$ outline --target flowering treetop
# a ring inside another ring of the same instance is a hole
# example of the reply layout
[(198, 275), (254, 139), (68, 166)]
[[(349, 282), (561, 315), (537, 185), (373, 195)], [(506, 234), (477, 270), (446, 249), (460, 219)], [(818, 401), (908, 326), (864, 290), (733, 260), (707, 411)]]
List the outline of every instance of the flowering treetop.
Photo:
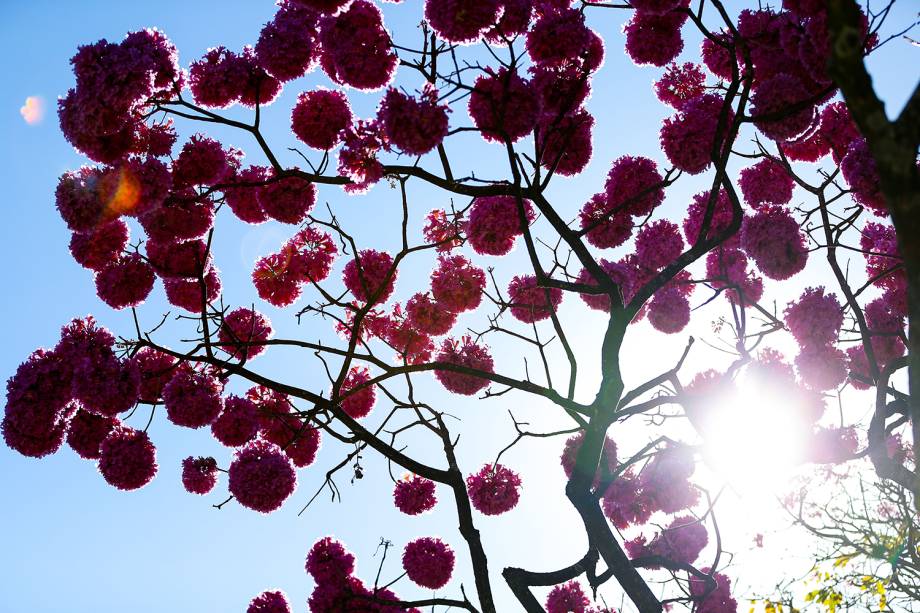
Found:
[[(354, 556), (334, 537), (314, 543), (305, 566), (315, 583), (311, 611), (415, 611), (427, 606), (496, 611), (496, 579), (476, 523), (514, 510), (527, 483), (526, 469), (502, 458), (507, 448), (477, 466), (461, 466), (449, 422), (437, 399), (420, 399), (412, 383), (430, 372), (447, 393), (484, 399), (509, 394), (549, 401), (570, 426), (550, 433), (515, 422), (514, 446), (532, 437), (559, 436), (565, 495), (578, 513), (589, 544), (584, 556), (545, 571), (508, 566), (500, 574), (525, 611), (611, 611), (595, 601), (598, 587), (612, 581), (642, 613), (676, 603), (710, 613), (734, 613), (738, 606), (716, 521), (717, 503), (694, 479), (701, 444), (719, 437), (724, 406), (743, 383), (788, 403), (790, 425), (806, 443), (799, 462), (838, 465), (870, 459), (878, 474), (910, 490), (917, 481), (907, 432), (909, 396), (890, 380), (906, 363), (910, 276), (891, 217), (890, 183), (874, 143), (839, 96), (834, 40), (844, 28), (860, 58), (892, 40), (880, 33), (887, 12), (861, 12), (853, 2), (784, 1), (781, 8), (747, 8), (733, 15), (719, 0), (633, 0), (628, 3), (556, 0), (424, 0), (417, 31), (389, 32), (380, 6), (368, 0), (279, 0), (276, 14), (244, 49), (214, 48), (183, 66), (166, 34), (150, 29), (80, 47), (71, 60), (77, 83), (59, 101), (60, 126), (68, 141), (94, 163), (60, 176), (55, 204), (72, 235), (70, 250), (77, 263), (93, 272), (98, 297), (113, 309), (139, 309), (161, 281), (166, 298), (193, 326), (195, 337), (179, 348), (157, 341), (157, 328), (116, 337), (90, 316), (67, 323), (55, 348), (35, 350), (9, 380), (2, 432), (6, 445), (29, 457), (45, 457), (66, 443), (120, 490), (143, 488), (157, 473), (156, 449), (148, 429), (164, 415), (151, 413), (146, 428), (130, 418), (142, 407), (165, 407), (165, 420), (180, 428), (207, 428), (229, 451), (226, 458), (189, 456), (182, 464), (182, 483), (191, 494), (210, 493), (225, 471), (230, 499), (256, 512), (272, 513), (295, 492), (299, 469), (313, 465), (322, 438), (341, 446), (344, 459), (327, 477), (350, 465), (361, 478), (360, 452), (375, 452), (410, 474), (393, 484), (393, 504), (405, 514), (456, 513), (460, 535), (425, 536), (405, 544), (400, 560), (406, 576), (428, 596), (411, 599), (358, 575)], [(603, 87), (605, 54), (616, 52), (591, 22), (624, 18), (625, 51), (635, 64), (658, 67), (655, 95), (672, 110), (657, 134), (661, 155), (607, 157), (587, 105), (593, 87)], [(276, 308), (294, 305), (340, 335), (338, 345), (278, 337), (259, 305), (226, 305), (212, 241), (223, 224), (284, 223), (289, 236), (277, 251), (256, 261), (250, 277), (260, 299)], [(731, 339), (732, 365), (722, 372), (692, 365), (691, 338), (681, 358), (648, 381), (627, 381), (621, 373), (621, 348), (631, 325), (646, 319), (658, 335), (684, 332), (698, 308), (718, 309)], [(387, 251), (316, 205), (326, 189), (361, 195), (385, 179), (398, 191), (399, 249)], [(290, 112), (291, 133), (310, 153), (284, 157), (260, 128), (280, 92), (311, 71), (323, 71), (329, 85), (301, 92)], [(281, 345), (318, 358), (329, 384), (312, 390), (260, 371), (257, 357)], [(460, 176), (451, 159), (452, 139), (470, 131), (505, 160), (495, 179)], [(576, 356), (569, 340), (574, 323), (560, 316), (559, 304), (573, 300), (605, 315), (600, 355)], [(548, 197), (549, 185), (581, 173), (592, 159), (607, 166), (606, 178), (577, 210)], [(848, 389), (877, 391), (877, 409), (869, 422), (828, 416), (827, 404)], [(779, 309), (770, 306), (777, 282), (795, 282), (811, 258), (826, 258), (825, 286), (802, 287), (798, 298)], [(500, 334), (537, 353), (545, 373), (517, 373), (488, 343)], [(680, 205), (674, 220), (662, 212), (671, 187), (696, 174), (710, 186)], [(406, 187), (417, 181), (436, 187), (456, 203), (448, 208), (418, 210)], [(261, 164), (207, 134), (214, 125), (252, 135)], [(580, 360), (600, 363), (601, 379), (587, 402), (576, 394)], [(424, 462), (402, 441), (410, 432), (431, 438), (443, 451), (439, 462)], [(249, 612), (290, 611), (285, 594), (269, 590), (251, 601)], [(354, 90), (380, 94), (375, 114), (359, 118), (348, 100)], [(452, 584), (460, 542), (467, 549), (474, 590)], [(696, 62), (676, 63), (690, 30), (703, 41)], [(619, 438), (624, 423), (649, 417), (644, 441)], [(407, 276), (404, 265), (426, 257), (435, 263), (427, 280)], [(678, 441), (668, 424), (685, 416), (694, 431)], [(769, 345), (789, 334), (799, 349), (788, 357)], [(866, 273), (847, 276), (841, 256), (857, 257)], [(179, 121), (200, 130), (180, 144), (175, 127)], [(249, 120), (232, 119), (223, 108), (250, 108)], [(569, 375), (563, 382), (549, 376), (560, 360)], [(225, 391), (230, 380), (247, 382), (245, 394)], [(666, 578), (664, 595), (649, 584), (654, 577)], [(505, 257), (517, 247), (528, 265)]]

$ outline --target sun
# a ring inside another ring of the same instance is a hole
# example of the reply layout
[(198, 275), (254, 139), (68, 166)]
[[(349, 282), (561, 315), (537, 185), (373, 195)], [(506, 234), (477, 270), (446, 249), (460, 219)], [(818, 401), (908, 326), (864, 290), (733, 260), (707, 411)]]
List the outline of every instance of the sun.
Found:
[(773, 496), (781, 493), (788, 485), (800, 467), (805, 456), (809, 425), (806, 418), (807, 408), (795, 395), (784, 393), (781, 388), (748, 379), (743, 380), (728, 393), (719, 398), (716, 405), (708, 409), (703, 458), (711, 469), (742, 497), (754, 494)]

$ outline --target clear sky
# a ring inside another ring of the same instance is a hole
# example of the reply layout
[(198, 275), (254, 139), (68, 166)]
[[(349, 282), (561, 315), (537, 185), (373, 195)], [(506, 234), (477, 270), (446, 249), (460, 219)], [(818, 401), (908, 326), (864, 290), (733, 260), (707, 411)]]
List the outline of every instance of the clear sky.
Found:
[[(409, 537), (439, 534), (450, 540), (466, 562), (447, 499), (436, 514), (414, 519), (397, 514), (389, 501), (391, 486), (385, 465), (366, 454), (367, 478), (350, 485), (344, 472), (339, 481), (346, 500), (333, 504), (324, 496), (301, 517), (296, 514), (345, 450), (326, 443), (315, 466), (299, 471), (300, 489), (280, 511), (265, 517), (230, 503), (221, 512), (210, 507), (225, 496), (226, 482), (204, 499), (183, 492), (178, 465), (184, 456), (214, 454), (225, 467), (229, 455), (206, 434), (170, 426), (160, 414), (149, 431), (158, 448), (160, 473), (151, 485), (127, 495), (107, 486), (91, 464), (67, 449), (41, 461), (24, 458), (0, 445), (0, 613), (220, 612), (243, 611), (250, 598), (269, 586), (285, 589), (300, 612), (312, 586), (302, 567), (305, 553), (317, 538), (333, 532), (358, 554), (360, 577), (372, 582), (378, 559), (373, 557), (381, 536), (395, 542), (383, 577), (396, 577), (398, 552)], [(3, 176), (0, 285), (5, 293), (0, 308), (0, 376), (5, 380), (35, 347), (55, 344), (61, 324), (91, 312), (116, 333), (131, 334), (130, 313), (111, 311), (96, 298), (91, 275), (72, 261), (67, 250), (69, 233), (52, 205), (57, 176), (86, 162), (59, 134), (54, 101), (74, 83), (68, 61), (78, 45), (104, 38), (117, 41), (128, 31), (156, 25), (178, 46), (183, 67), (213, 45), (237, 48), (254, 41), (274, 10), (271, 0), (121, 2), (97, 0), (74, 2), (0, 0), (0, 170)], [(657, 129), (669, 110), (656, 101), (650, 88), (659, 70), (634, 68), (622, 52), (621, 11), (593, 12), (590, 22), (607, 40), (607, 63), (598, 76), (589, 106), (597, 119), (593, 164), (576, 181), (558, 181), (550, 196), (568, 217), (599, 187), (612, 159), (629, 152), (665, 161), (657, 146)], [(497, 573), (505, 564), (523, 564), (535, 570), (567, 565), (584, 554), (583, 534), (558, 528), (578, 519), (562, 497), (557, 440), (515, 449), (507, 461), (525, 475), (525, 493), (519, 510), (498, 518), (477, 517)], [(566, 423), (544, 406), (520, 396), (483, 403), (444, 396), (427, 378), (421, 385), (448, 410), (463, 416), (461, 458), (469, 470), (477, 468), (513, 437), (507, 410), (547, 427)], [(257, 299), (248, 277), (255, 258), (276, 249), (292, 230), (274, 223), (248, 228), (222, 212), (215, 248), (228, 303), (247, 304)], [(321, 188), (320, 200), (329, 202), (354, 234), (367, 237), (365, 246), (394, 247), (398, 195), (383, 184), (364, 197), (349, 199), (333, 188)], [(642, 324), (632, 333), (626, 349), (631, 357), (624, 369), (632, 382), (670, 367), (686, 340), (686, 334), (667, 339)], [(916, 80), (903, 72), (917, 62), (917, 48), (897, 41), (873, 61), (878, 87), (892, 108), (899, 109)], [(597, 378), (597, 331), (604, 320), (570, 297), (561, 311), (572, 327), (575, 346), (585, 365), (580, 393), (589, 398)], [(284, 149), (297, 144), (288, 131), (289, 110), (298, 92), (327, 82), (319, 71), (291, 84), (265, 115), (267, 137), (290, 165), (298, 159)], [(321, 390), (323, 376), (313, 357), (288, 354), (260, 357), (259, 370)], [(298, 328), (291, 309), (282, 312), (261, 303), (281, 336), (332, 339), (328, 323), (309, 318)], [(459, 167), (488, 169), (501, 152), (468, 138), (451, 150)], [(409, 0), (400, 6), (386, 5), (387, 23), (400, 40), (419, 21), (421, 0)], [(683, 181), (670, 192), (664, 213), (680, 220), (690, 195), (703, 189), (708, 177)], [(415, 232), (429, 209), (449, 205), (448, 197), (421, 186), (411, 186)], [(428, 260), (403, 270), (398, 300), (427, 284)], [(514, 375), (522, 372), (521, 348), (493, 342), (500, 367)], [(167, 309), (160, 286), (142, 309), (142, 323), (150, 328)], [(29, 125), (19, 112), (30, 95), (44, 100), (45, 120)], [(717, 353), (700, 348), (690, 372), (725, 362)], [(357, 112), (365, 118), (373, 113), (376, 97), (349, 93)], [(505, 284), (523, 260), (520, 248), (496, 272)], [(258, 163), (254, 145), (239, 134), (219, 132), (227, 143), (243, 148)], [(516, 610), (498, 575), (500, 610)], [(183, 324), (174, 321), (163, 339), (175, 342), (182, 334)], [(709, 324), (717, 315), (705, 314), (696, 332), (713, 337)], [(452, 125), (469, 124), (461, 104), (452, 118)], [(402, 582), (396, 588), (403, 595), (422, 595)], [(683, 56), (690, 60), (697, 44), (691, 36)], [(894, 18), (909, 17), (908, 1)], [(499, 265), (496, 259), (479, 258), (479, 265)], [(457, 578), (444, 594), (458, 594)], [(179, 124), (185, 137), (195, 128)], [(810, 267), (801, 281), (817, 276)], [(481, 328), (481, 319), (462, 323)], [(779, 304), (791, 296), (779, 290)]]

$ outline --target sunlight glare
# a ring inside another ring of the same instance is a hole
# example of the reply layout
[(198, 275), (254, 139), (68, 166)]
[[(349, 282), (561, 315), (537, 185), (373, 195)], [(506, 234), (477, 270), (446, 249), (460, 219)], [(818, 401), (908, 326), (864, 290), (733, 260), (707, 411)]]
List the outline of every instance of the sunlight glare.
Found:
[(805, 410), (797, 399), (760, 382), (745, 381), (721, 399), (709, 412), (705, 452), (706, 462), (741, 495), (752, 494), (772, 495), (780, 492), (789, 482), (804, 456), (808, 426), (803, 417)]

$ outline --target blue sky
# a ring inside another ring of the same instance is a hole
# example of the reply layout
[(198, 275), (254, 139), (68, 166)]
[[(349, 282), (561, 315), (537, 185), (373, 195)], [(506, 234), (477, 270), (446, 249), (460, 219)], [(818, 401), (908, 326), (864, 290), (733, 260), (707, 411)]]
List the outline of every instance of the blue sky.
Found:
[[(385, 465), (365, 453), (368, 478), (350, 486), (347, 476), (339, 480), (346, 501), (333, 504), (323, 497), (302, 516), (296, 514), (343, 451), (327, 442), (316, 465), (300, 472), (300, 489), (282, 510), (266, 518), (232, 504), (217, 512), (210, 505), (223, 499), (226, 483), (204, 499), (184, 493), (179, 478), (179, 461), (187, 455), (214, 454), (224, 466), (229, 455), (206, 434), (173, 427), (159, 414), (150, 431), (159, 453), (160, 473), (151, 486), (127, 495), (107, 486), (92, 466), (66, 448), (41, 462), (21, 457), (0, 445), (0, 578), (0, 613), (155, 611), (242, 611), (250, 598), (267, 587), (284, 588), (300, 612), (312, 586), (303, 571), (304, 554), (317, 538), (333, 532), (359, 555), (359, 575), (372, 581), (378, 558), (372, 557), (381, 536), (395, 542), (384, 577), (398, 575), (397, 555), (407, 538), (438, 533), (451, 541), (465, 561), (448, 499), (437, 514), (413, 520), (396, 513), (389, 501), (391, 488)], [(54, 345), (59, 327), (72, 317), (93, 313), (116, 333), (131, 334), (130, 313), (110, 311), (96, 298), (91, 275), (72, 261), (67, 250), (69, 234), (52, 205), (57, 176), (85, 162), (60, 135), (54, 113), (55, 98), (73, 84), (68, 60), (78, 46), (104, 37), (117, 41), (128, 31), (156, 25), (177, 44), (183, 66), (218, 43), (234, 48), (253, 42), (275, 8), (270, 0), (123, 2), (88, 0), (78, 3), (0, 0), (0, 138), (0, 163), (4, 185), (0, 247), (2, 251), (0, 321), (5, 322), (0, 349), (0, 375), (4, 380), (35, 347)], [(664, 161), (657, 145), (657, 129), (669, 110), (655, 100), (650, 87), (660, 71), (634, 68), (622, 54), (621, 12), (597, 11), (591, 22), (607, 39), (607, 59), (589, 105), (597, 118), (594, 162), (577, 180), (557, 182), (550, 196), (568, 217), (599, 187), (611, 160), (628, 152)], [(584, 536), (555, 528), (577, 518), (559, 494), (563, 482), (556, 455), (562, 441), (550, 441), (514, 450), (507, 460), (523, 472), (527, 486), (519, 511), (495, 519), (476, 518), (493, 551), (492, 568), (524, 561), (543, 568), (581, 557)], [(513, 437), (506, 411), (539, 419), (546, 427), (565, 423), (523, 396), (481, 403), (440, 395), (437, 386), (426, 378), (420, 386), (446, 409), (463, 415), (461, 456), (469, 470), (477, 468)], [(247, 304), (257, 299), (248, 278), (254, 258), (276, 249), (292, 229), (274, 224), (248, 228), (223, 212), (214, 248), (228, 303)], [(352, 199), (329, 187), (319, 194), (369, 247), (395, 247), (397, 194), (382, 184), (366, 196)], [(900, 108), (915, 80), (902, 72), (916, 62), (917, 48), (895, 41), (872, 62), (878, 87), (892, 108)], [(581, 394), (590, 395), (597, 371), (595, 356), (600, 318), (570, 297), (562, 310), (573, 324), (573, 342), (586, 364)], [(297, 144), (288, 130), (289, 110), (298, 92), (327, 82), (320, 72), (290, 84), (265, 116), (267, 138), (291, 165), (297, 160), (284, 149)], [(623, 368), (634, 381), (663, 367), (678, 353), (686, 339), (656, 337), (649, 348), (649, 328), (641, 325), (626, 348), (647, 359), (632, 360)], [(258, 369), (315, 389), (323, 389), (322, 373), (312, 356), (280, 353), (260, 358)], [(305, 339), (334, 338), (326, 323), (309, 318), (298, 328), (292, 313), (261, 305), (281, 334)], [(457, 166), (489, 170), (502, 152), (462, 137), (450, 148)], [(419, 185), (410, 186), (416, 232), (429, 209), (449, 205), (449, 197)], [(420, 1), (409, 0), (402, 6), (386, 6), (388, 24), (398, 37), (419, 22)], [(679, 219), (690, 195), (703, 189), (708, 177), (684, 181), (670, 192), (665, 212)], [(403, 271), (399, 300), (427, 282), (431, 261), (420, 261)], [(42, 96), (47, 110), (43, 123), (28, 126), (18, 113), (27, 96)], [(522, 372), (521, 349), (498, 341), (492, 348), (508, 373)], [(142, 309), (142, 324), (151, 326), (167, 308), (160, 287)], [(217, 132), (228, 143), (244, 149), (258, 163), (254, 145), (238, 133)], [(376, 97), (349, 93), (358, 115), (372, 115)], [(520, 248), (495, 273), (506, 283), (523, 260)], [(173, 321), (162, 340), (174, 343), (182, 334), (182, 323)], [(426, 441), (414, 441), (421, 457), (433, 457)], [(499, 599), (509, 611), (514, 608), (498, 580)], [(468, 123), (463, 106), (457, 107), (452, 123)], [(705, 363), (723, 358), (702, 349), (698, 357)], [(421, 595), (402, 582), (396, 588), (405, 595)], [(496, 265), (500, 261), (481, 257), (480, 265)], [(180, 132), (187, 137), (192, 129), (180, 123)], [(712, 317), (702, 316), (702, 334)], [(697, 45), (688, 41), (687, 60)], [(447, 593), (458, 593), (457, 579)]]

